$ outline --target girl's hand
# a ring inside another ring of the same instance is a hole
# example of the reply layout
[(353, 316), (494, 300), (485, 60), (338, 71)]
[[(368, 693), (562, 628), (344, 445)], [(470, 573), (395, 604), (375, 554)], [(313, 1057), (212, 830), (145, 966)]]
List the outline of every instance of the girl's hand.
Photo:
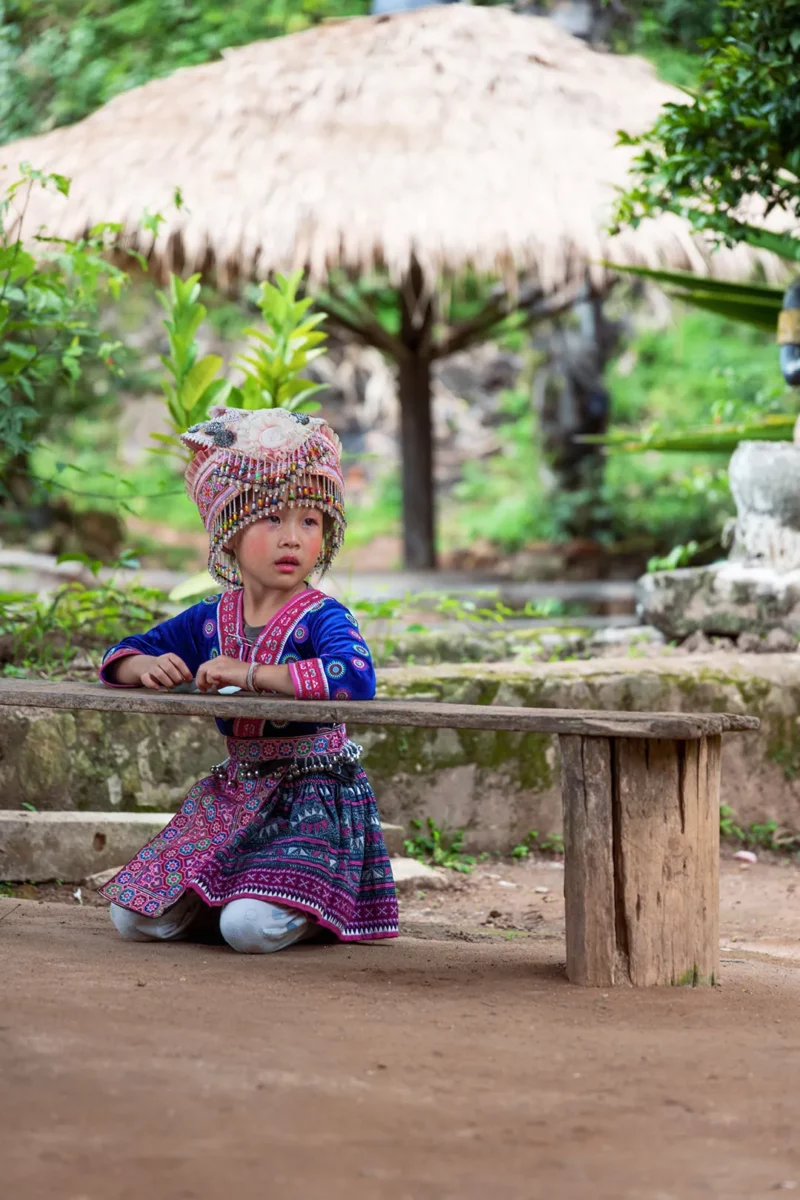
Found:
[(227, 686), (235, 686), (243, 689), (246, 687), (249, 664), (227, 656), (218, 656), (202, 664), (198, 671), (196, 679), (198, 689), (202, 692), (211, 692)]
[[(133, 665), (141, 671), (139, 679), (140, 686), (152, 689), (171, 689), (183, 683), (190, 682), (193, 678), (192, 673), (180, 657), (173, 653), (168, 653), (158, 656), (134, 656)], [(130, 660), (122, 659), (123, 663)]]

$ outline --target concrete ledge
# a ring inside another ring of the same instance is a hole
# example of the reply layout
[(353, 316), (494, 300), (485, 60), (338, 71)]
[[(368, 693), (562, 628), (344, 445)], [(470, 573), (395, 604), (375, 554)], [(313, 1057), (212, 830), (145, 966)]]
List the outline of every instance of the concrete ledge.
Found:
[[(93, 875), (119, 867), (131, 859), (143, 845), (157, 834), (171, 818), (172, 813), (53, 812), (34, 813), (26, 811), (0, 810), (0, 881), (27, 881), (37, 883), (55, 879), (78, 883)], [(384, 825), (383, 830), (390, 856), (402, 855), (404, 834), (403, 826)]]
[(55, 812), (37, 813), (0, 810), (0, 880), (40, 882), (56, 879), (79, 883), (88, 876), (125, 863), (149, 840), (163, 828), (172, 814)]

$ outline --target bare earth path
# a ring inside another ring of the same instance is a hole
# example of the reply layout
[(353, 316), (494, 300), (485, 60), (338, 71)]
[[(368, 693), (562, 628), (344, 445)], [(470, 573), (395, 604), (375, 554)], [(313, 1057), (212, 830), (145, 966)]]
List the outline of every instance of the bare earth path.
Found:
[(5, 1200), (325, 1200), (583, 1199), (678, 1200), (694, 1197), (759, 1197), (800, 1188), (800, 888), (800, 870), (765, 863), (745, 873), (728, 864), (723, 876), (723, 964), (721, 989), (606, 993), (570, 988), (562, 976), (560, 875), (554, 868), (529, 864), (484, 867), (459, 891), (428, 895), (405, 902), (406, 936), (393, 943), (349, 947), (307, 944), (267, 959), (239, 957), (221, 947), (125, 945), (115, 939), (102, 908), (0, 899), (0, 1195)]

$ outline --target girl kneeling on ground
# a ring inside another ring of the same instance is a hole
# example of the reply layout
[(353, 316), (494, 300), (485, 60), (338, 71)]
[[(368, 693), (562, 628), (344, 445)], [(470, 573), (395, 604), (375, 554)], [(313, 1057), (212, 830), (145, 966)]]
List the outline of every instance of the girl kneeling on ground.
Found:
[[(397, 936), (398, 912), (394, 884), (373, 793), (344, 726), (237, 718), (216, 721), (227, 742), (228, 758), (191, 788), (178, 814), (101, 892), (111, 901), (111, 920), (125, 939), (139, 941), (187, 939), (218, 908), (221, 937), (239, 953), (268, 953), (329, 930), (342, 942)], [(210, 419), (182, 436), (195, 455), (187, 471), (187, 488), (210, 536), (209, 572), (226, 589), (143, 635), (126, 638), (105, 655), (100, 678), (111, 687), (195, 688), (205, 693), (229, 686), (304, 699), (367, 700), (375, 696), (374, 668), (354, 617), (343, 605), (307, 584), (313, 570), (326, 571), (341, 545), (345, 526), (339, 441), (323, 420), (278, 409), (255, 411), (213, 407)]]

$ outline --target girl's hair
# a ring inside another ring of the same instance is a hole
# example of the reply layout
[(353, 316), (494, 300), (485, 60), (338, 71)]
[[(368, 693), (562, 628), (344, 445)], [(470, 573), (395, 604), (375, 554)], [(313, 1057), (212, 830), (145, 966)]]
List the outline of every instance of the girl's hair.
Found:
[[(329, 562), (331, 557), (327, 552), (331, 547), (336, 528), (335, 522), (332, 516), (326, 512), (322, 512), (323, 524), (322, 553), (323, 559)], [(324, 566), (320, 574), (320, 579), (324, 576), (328, 568)]]

